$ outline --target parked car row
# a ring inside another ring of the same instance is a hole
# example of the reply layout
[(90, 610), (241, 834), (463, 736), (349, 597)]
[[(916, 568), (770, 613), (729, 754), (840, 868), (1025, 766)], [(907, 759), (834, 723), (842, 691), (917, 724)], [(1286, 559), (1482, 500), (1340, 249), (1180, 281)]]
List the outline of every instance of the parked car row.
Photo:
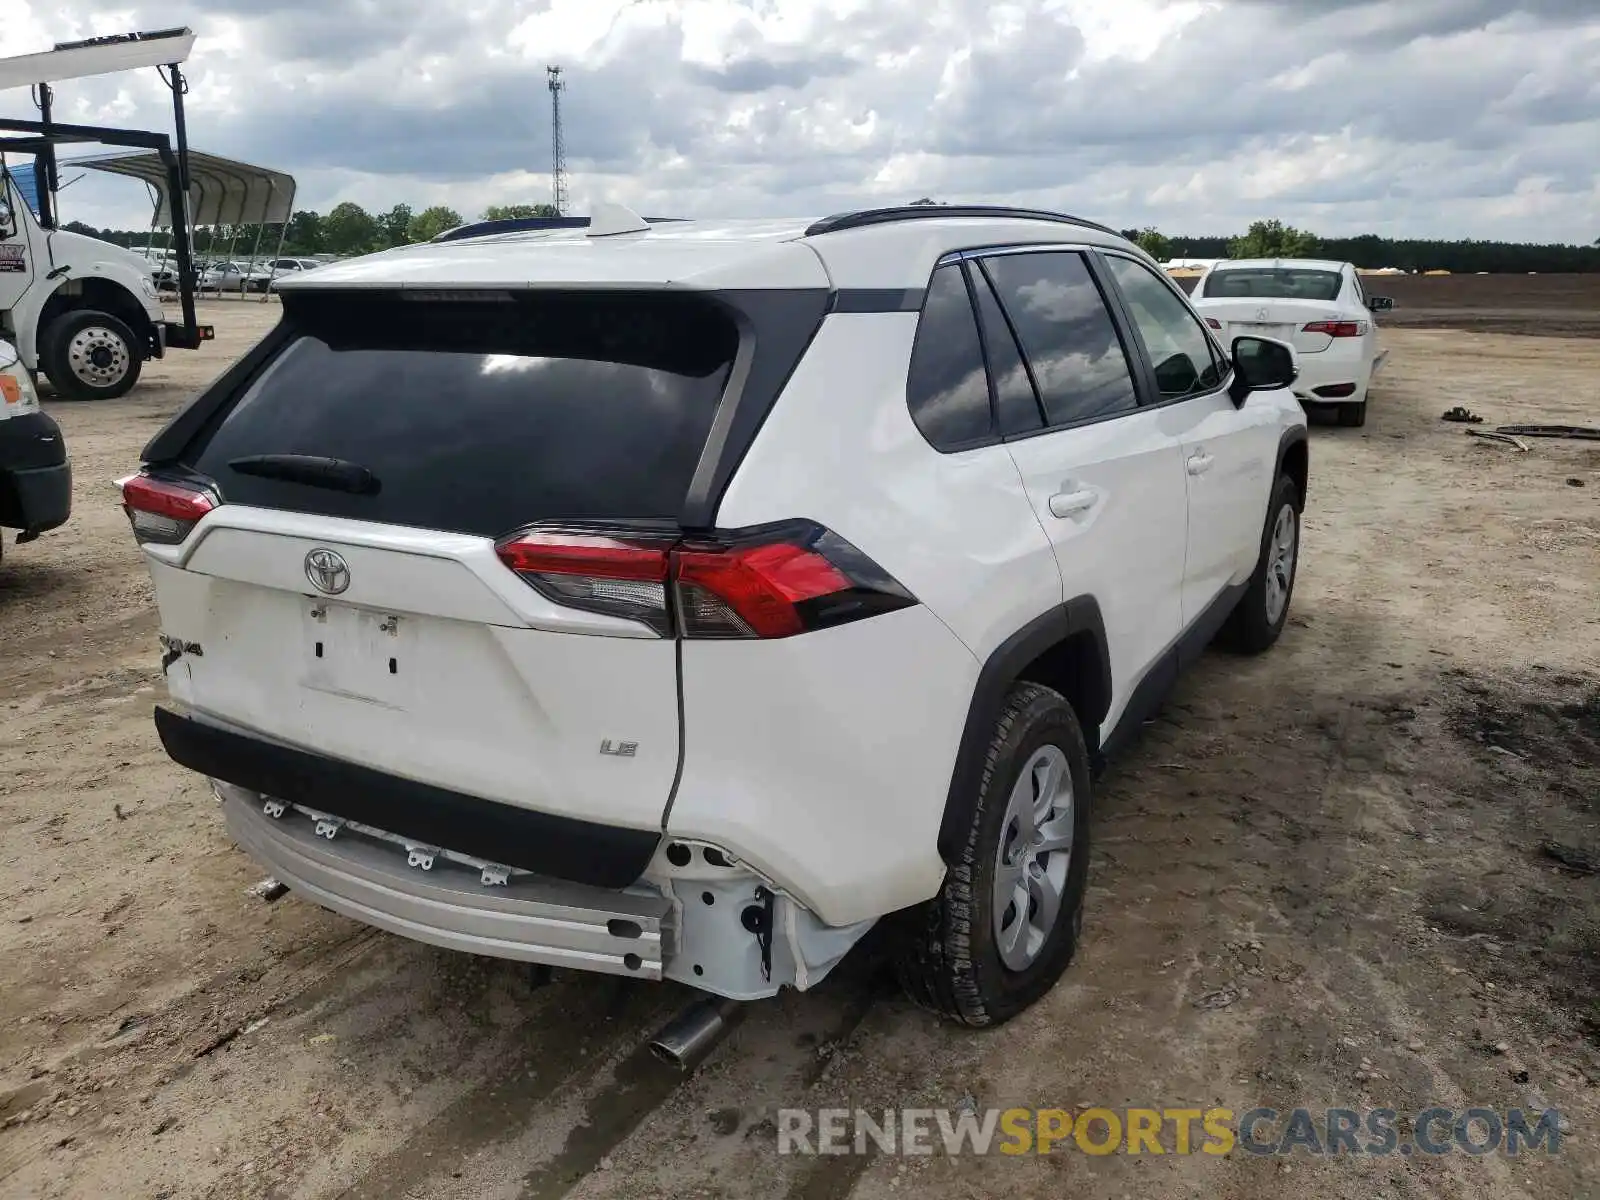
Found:
[[(201, 259), (194, 263), (196, 287), (202, 291), (261, 293), (275, 290), (276, 280), (286, 275), (299, 274), (325, 265), (324, 260), (308, 257), (281, 257), (259, 261)], [(137, 252), (151, 261), (151, 278), (164, 290), (176, 290), (176, 264), (169, 252), (151, 249)]]

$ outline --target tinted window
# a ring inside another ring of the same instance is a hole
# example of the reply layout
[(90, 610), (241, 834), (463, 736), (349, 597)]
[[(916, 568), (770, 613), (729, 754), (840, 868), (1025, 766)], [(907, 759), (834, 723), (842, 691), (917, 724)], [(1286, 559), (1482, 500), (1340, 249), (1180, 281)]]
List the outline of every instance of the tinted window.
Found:
[(1163, 398), (1170, 399), (1215, 388), (1225, 373), (1219, 366), (1211, 339), (1186, 303), (1152, 271), (1137, 262), (1116, 256), (1107, 256), (1106, 260), (1117, 279), (1154, 366), (1158, 390)]
[(991, 378), (995, 389), (996, 416), (1001, 434), (1010, 435), (1042, 428), (1044, 420), (1034, 388), (1012, 332), (987, 280), (982, 272), (974, 272), (972, 276)]
[(908, 401), (913, 421), (932, 446), (948, 451), (989, 437), (992, 431), (988, 386), (976, 322), (960, 265), (938, 267), (928, 289), (915, 337), (908, 376)]
[(1081, 255), (1071, 251), (999, 255), (984, 261), (1028, 358), (1047, 418), (1053, 424), (1071, 423), (1135, 408), (1137, 402), (1125, 354), (1102, 297)]
[(1284, 298), (1331, 301), (1337, 298), (1342, 283), (1339, 272), (1316, 269), (1286, 268), (1226, 268), (1213, 271), (1205, 281), (1203, 296), (1207, 298)]
[[(494, 537), (540, 519), (674, 518), (679, 514), (739, 344), (733, 322), (710, 301), (690, 297), (527, 294), (505, 301), (411, 301), (389, 296), (315, 293), (286, 302), (286, 319), (298, 335), (185, 459), (218, 483), (226, 500), (250, 504)], [(228, 464), (245, 457), (286, 454), (336, 457), (366, 468), (379, 480), (377, 493), (361, 495), (238, 471)]]

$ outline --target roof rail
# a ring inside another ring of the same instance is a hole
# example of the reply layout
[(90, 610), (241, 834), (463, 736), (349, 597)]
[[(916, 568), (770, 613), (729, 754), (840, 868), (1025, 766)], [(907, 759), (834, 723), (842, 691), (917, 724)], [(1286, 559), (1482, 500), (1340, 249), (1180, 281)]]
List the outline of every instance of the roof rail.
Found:
[(964, 205), (918, 204), (862, 210), (837, 214), (816, 221), (805, 229), (805, 237), (902, 221), (944, 218), (1004, 218), (1045, 221), (1079, 226), (1121, 237), (1117, 230), (1082, 218), (1050, 211), (994, 205)]
[[(475, 222), (461, 225), (435, 236), (431, 241), (437, 243), (505, 233), (545, 231), (567, 229), (587, 229), (592, 221), (588, 216), (544, 217), (516, 218)], [(645, 217), (645, 221), (651, 224), (681, 221), (688, 218)]]

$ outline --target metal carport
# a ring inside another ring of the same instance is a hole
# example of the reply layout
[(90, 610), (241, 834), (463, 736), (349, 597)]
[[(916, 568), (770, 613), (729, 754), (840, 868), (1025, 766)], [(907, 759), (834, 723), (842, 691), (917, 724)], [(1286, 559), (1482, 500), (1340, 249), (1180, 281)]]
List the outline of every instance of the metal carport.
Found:
[[(275, 257), (280, 257), (296, 194), (296, 179), (284, 172), (191, 149), (188, 154), (190, 181), (190, 219), (192, 228), (255, 226), (258, 230), (251, 261), (259, 257), (261, 236), (266, 226), (277, 225), (281, 229)], [(167, 166), (158, 152), (126, 151), (61, 159), (60, 168), (80, 168), (137, 179), (145, 184), (154, 201), (151, 230), (172, 228)], [(13, 167), (12, 173), (34, 208), (31, 166)], [(231, 242), (226, 256), (231, 259), (233, 248)]]

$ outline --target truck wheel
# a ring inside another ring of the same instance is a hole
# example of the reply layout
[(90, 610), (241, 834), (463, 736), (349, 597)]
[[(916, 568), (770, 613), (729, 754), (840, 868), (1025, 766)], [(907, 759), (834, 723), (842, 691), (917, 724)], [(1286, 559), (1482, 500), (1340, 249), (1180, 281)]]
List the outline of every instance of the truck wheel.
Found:
[(1298, 565), (1301, 497), (1294, 481), (1288, 475), (1280, 475), (1274, 488), (1267, 515), (1257, 567), (1218, 639), (1227, 649), (1246, 654), (1261, 653), (1276, 643), (1286, 622)]
[(966, 802), (962, 842), (939, 895), (901, 915), (895, 950), (900, 981), (915, 1003), (971, 1027), (995, 1027), (1018, 1015), (1050, 990), (1073, 958), (1080, 935), (1089, 856), (1090, 764), (1082, 733), (1072, 706), (1057, 692), (1032, 683), (1018, 683), (1008, 695), (988, 749), (980, 786)]
[(40, 364), (58, 394), (77, 400), (115, 399), (129, 392), (141, 376), (143, 357), (140, 341), (126, 323), (109, 313), (92, 310), (74, 310), (61, 315), (42, 333)]

